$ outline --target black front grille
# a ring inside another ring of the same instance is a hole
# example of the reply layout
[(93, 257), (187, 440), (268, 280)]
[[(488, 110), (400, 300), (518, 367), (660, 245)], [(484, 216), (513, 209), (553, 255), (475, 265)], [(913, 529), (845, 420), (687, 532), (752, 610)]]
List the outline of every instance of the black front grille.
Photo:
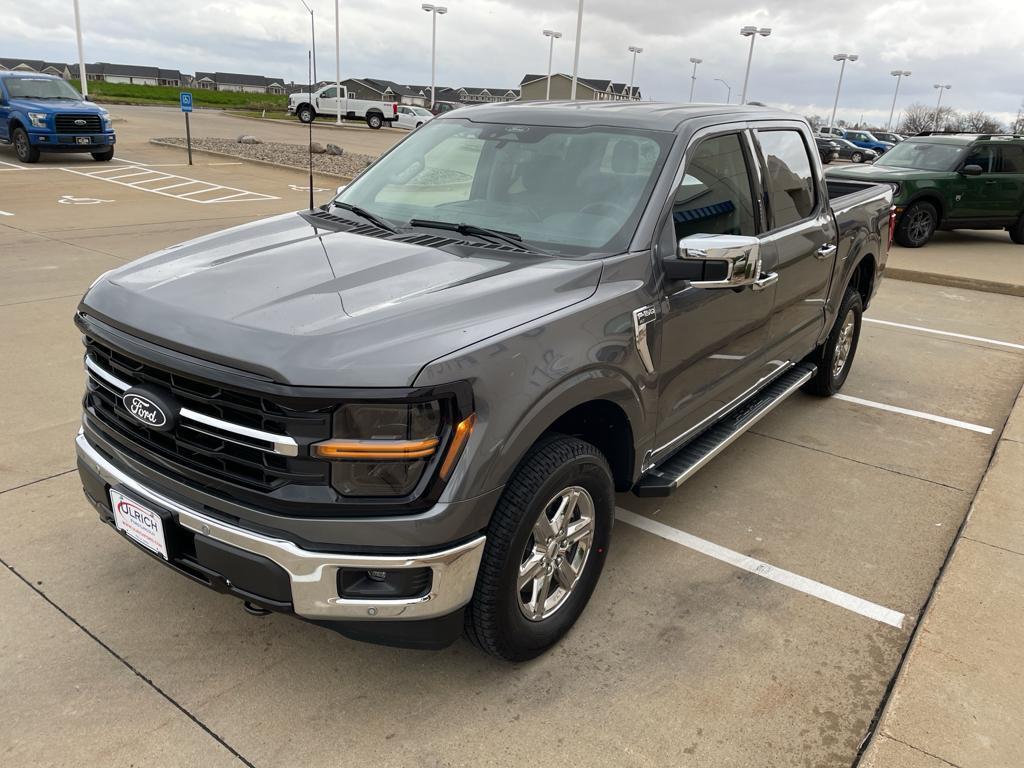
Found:
[(57, 114), (55, 118), (55, 128), (58, 133), (90, 133), (102, 131), (102, 125), (100, 116), (94, 115)]
[[(85, 402), (86, 411), (103, 433), (129, 453), (145, 459), (155, 456), (165, 465), (182, 469), (188, 477), (198, 476), (261, 492), (270, 492), (290, 484), (326, 486), (329, 482), (326, 463), (304, 456), (285, 456), (272, 451), (273, 444), (180, 418), (169, 433), (148, 428), (129, 415), (121, 401), (120, 392), (99, 376), (91, 374)], [(330, 436), (331, 409), (322, 407), (301, 410), (260, 395), (207, 382), (160, 367), (126, 354), (98, 339), (86, 336), (88, 358), (102, 369), (130, 386), (147, 385), (170, 394), (179, 406), (232, 424), (290, 437), (302, 446)]]

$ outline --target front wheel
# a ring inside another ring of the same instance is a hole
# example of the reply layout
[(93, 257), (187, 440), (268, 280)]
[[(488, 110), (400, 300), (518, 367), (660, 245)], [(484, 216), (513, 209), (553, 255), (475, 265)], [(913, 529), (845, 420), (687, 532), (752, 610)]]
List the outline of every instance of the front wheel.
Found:
[(822, 396), (830, 396), (839, 392), (847, 378), (856, 353), (861, 329), (863, 310), (863, 302), (859, 292), (848, 286), (833, 328), (825, 342), (810, 358), (817, 366), (817, 372), (805, 385), (806, 391)]
[(372, 129), (380, 129), (383, 124), (383, 119), (381, 115), (377, 113), (372, 113), (367, 116), (367, 125)]
[(487, 652), (510, 661), (523, 661), (540, 655), (569, 631), (587, 604), (604, 566), (614, 512), (614, 485), (609, 466), (599, 450), (587, 442), (567, 436), (554, 435), (544, 438), (530, 450), (505, 488), (488, 528), (486, 545), (472, 601), (466, 609), (466, 632), (471, 642)]
[(12, 139), (18, 160), (24, 163), (36, 163), (40, 155), (39, 149), (31, 144), (29, 137), (26, 131), (19, 126), (14, 129)]
[(297, 116), (302, 123), (308, 124), (313, 122), (316, 116), (315, 110), (310, 105), (302, 105), (297, 111)]
[(938, 224), (938, 212), (934, 205), (925, 201), (921, 201), (911, 204), (901, 215), (894, 233), (894, 240), (903, 247), (916, 248), (924, 246), (931, 238)]
[(93, 160), (99, 162), (107, 162), (112, 160), (114, 156), (114, 148), (112, 147), (108, 149), (100, 152), (95, 152), (91, 153)]
[(1024, 245), (1024, 213), (1022, 213), (1015, 224), (1007, 228), (1011, 239), (1015, 243)]
[(855, 152), (851, 154), (851, 159), (853, 163), (859, 163), (863, 162), (864, 158), (863, 154), (859, 152)]

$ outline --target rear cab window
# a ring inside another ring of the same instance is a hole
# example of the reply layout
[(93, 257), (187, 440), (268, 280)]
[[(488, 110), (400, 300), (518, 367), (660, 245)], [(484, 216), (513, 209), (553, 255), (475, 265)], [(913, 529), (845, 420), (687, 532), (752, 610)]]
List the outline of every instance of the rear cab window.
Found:
[(795, 129), (758, 129), (756, 133), (761, 149), (767, 174), (765, 184), (773, 229), (785, 227), (810, 218), (818, 207), (818, 193), (813, 164), (802, 133)]

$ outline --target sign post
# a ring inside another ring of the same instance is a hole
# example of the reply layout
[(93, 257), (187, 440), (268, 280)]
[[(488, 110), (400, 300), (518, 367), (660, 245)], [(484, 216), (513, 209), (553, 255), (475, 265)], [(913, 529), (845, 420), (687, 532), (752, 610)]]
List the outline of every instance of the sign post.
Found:
[(191, 92), (180, 92), (179, 96), (180, 102), (180, 110), (184, 113), (185, 119), (186, 135), (188, 154), (188, 164), (192, 166), (192, 153), (189, 116), (193, 108), (193, 101)]

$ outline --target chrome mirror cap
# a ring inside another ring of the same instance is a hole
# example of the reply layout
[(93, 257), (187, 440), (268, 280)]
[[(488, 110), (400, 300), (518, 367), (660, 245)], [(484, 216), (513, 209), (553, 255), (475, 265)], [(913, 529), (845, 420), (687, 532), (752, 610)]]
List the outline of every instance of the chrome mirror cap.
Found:
[(722, 265), (724, 272), (722, 279), (691, 281), (691, 286), (702, 288), (737, 288), (753, 284), (758, 279), (761, 269), (760, 242), (756, 236), (697, 234), (681, 239), (678, 245), (678, 258), (685, 260), (700, 261)]

